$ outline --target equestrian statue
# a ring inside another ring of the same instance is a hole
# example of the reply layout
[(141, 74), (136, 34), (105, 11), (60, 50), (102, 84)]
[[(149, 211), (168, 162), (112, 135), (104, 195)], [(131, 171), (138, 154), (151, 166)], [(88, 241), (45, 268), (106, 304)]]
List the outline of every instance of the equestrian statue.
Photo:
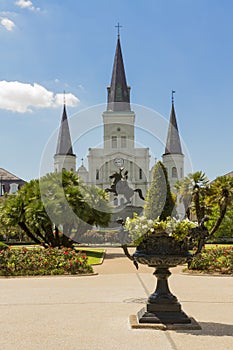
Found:
[(127, 181), (128, 177), (128, 171), (125, 171), (123, 175), (123, 172), (124, 168), (122, 167), (123, 168), (119, 168), (119, 172), (116, 172), (109, 176), (110, 179), (112, 179), (112, 183), (110, 187), (111, 188), (106, 188), (105, 191), (108, 192), (114, 193), (115, 196), (118, 196), (119, 194), (123, 194), (127, 202), (125, 204), (131, 203), (130, 199), (131, 199), (135, 192), (139, 194), (139, 196), (142, 200), (146, 199), (143, 196), (142, 191), (141, 189), (137, 189), (133, 190), (134, 189), (130, 188)]

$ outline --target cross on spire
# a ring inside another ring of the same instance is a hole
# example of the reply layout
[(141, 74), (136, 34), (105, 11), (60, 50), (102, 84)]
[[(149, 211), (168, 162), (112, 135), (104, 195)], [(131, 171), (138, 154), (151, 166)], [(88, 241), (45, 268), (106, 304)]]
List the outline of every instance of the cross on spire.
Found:
[(177, 91), (172, 90), (172, 105), (174, 102), (174, 93)]
[(63, 100), (65, 106), (66, 104), (66, 98), (65, 89), (63, 92)]
[(118, 34), (118, 39), (120, 36), (120, 28), (122, 28), (122, 27), (119, 23), (118, 21), (118, 24), (114, 27), (117, 28)]

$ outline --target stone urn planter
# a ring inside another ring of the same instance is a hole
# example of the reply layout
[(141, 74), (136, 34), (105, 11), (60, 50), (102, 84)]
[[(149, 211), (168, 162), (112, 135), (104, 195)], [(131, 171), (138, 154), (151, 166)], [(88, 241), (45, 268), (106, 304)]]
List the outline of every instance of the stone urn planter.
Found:
[(168, 278), (171, 274), (169, 268), (182, 264), (191, 259), (191, 255), (188, 250), (188, 241), (178, 241), (173, 237), (169, 236), (168, 232), (163, 231), (159, 232), (155, 232), (145, 237), (137, 247), (135, 252), (131, 258), (138, 263), (147, 265), (156, 269), (154, 273), (157, 279), (157, 285), (155, 291), (149, 297), (147, 302), (146, 309), (141, 310), (138, 315), (138, 323), (169, 324), (186, 324), (191, 323), (191, 319), (182, 311), (181, 304), (178, 302), (177, 297), (170, 292), (168, 284)]

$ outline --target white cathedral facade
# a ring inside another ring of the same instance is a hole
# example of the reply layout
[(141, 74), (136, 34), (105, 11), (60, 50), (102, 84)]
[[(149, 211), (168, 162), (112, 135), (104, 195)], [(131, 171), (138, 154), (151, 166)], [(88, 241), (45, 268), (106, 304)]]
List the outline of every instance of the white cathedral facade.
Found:
[[(112, 74), (111, 85), (107, 88), (108, 92), (107, 107), (102, 116), (104, 132), (103, 148), (89, 148), (88, 159), (88, 170), (82, 165), (77, 171), (78, 175), (89, 185), (96, 185), (105, 190), (111, 186), (111, 181), (110, 176), (121, 169), (122, 173), (127, 172), (127, 180), (128, 184), (133, 190), (140, 189), (145, 197), (150, 181), (150, 177), (151, 173), (149, 148), (143, 148), (135, 147), (135, 118), (137, 117), (131, 109), (130, 100), (130, 88), (127, 84), (122, 54), (120, 39), (119, 34), (117, 42)], [(168, 177), (172, 190), (175, 183), (184, 176), (184, 158), (181, 147), (173, 100), (165, 150), (162, 156), (162, 160), (168, 171)], [(72, 171), (76, 171), (76, 156), (73, 151), (65, 104), (64, 106), (58, 139), (56, 153), (54, 157), (54, 171), (59, 172), (64, 169)], [(115, 196), (111, 193), (111, 199), (115, 206), (121, 206), (124, 202), (124, 195)], [(137, 206), (143, 206), (143, 201), (136, 193), (131, 200), (131, 204)]]

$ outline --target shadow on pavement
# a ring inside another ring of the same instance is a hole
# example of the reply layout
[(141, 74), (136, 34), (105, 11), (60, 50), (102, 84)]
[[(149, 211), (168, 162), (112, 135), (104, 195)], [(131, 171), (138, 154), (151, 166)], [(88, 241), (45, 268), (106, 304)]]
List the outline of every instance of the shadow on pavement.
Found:
[(210, 322), (198, 322), (202, 329), (200, 330), (191, 330), (183, 331), (185, 330), (175, 331), (178, 333), (188, 333), (194, 335), (214, 336), (228, 336), (233, 337), (233, 325), (227, 324), (216, 323)]
[(122, 250), (122, 253), (108, 253), (105, 255), (105, 259), (111, 259), (120, 258), (124, 258), (124, 257), (126, 258), (125, 254), (124, 254)]

